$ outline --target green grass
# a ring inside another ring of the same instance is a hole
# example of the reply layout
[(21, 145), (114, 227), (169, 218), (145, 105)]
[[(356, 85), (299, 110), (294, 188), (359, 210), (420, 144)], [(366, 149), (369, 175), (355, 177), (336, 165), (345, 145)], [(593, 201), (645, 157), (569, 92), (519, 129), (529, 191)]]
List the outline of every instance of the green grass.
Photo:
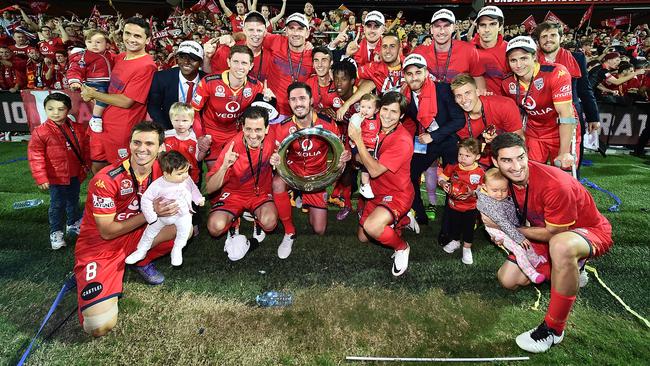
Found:
[[(275, 254), (282, 234), (269, 235), (260, 248), (238, 263), (229, 262), (223, 250), (223, 239), (211, 239), (205, 231), (185, 249), (183, 268), (174, 270), (166, 257), (156, 263), (168, 278), (163, 286), (149, 287), (134, 272), (127, 272), (118, 325), (108, 336), (94, 340), (84, 334), (75, 316), (32, 354), (30, 365), (153, 364), (280, 365), (333, 365), (345, 363), (345, 355), (421, 357), (490, 357), (527, 355), (514, 344), (514, 336), (540, 323), (548, 302), (549, 285), (542, 285), (540, 310), (531, 310), (537, 296), (532, 286), (514, 293), (500, 288), (494, 276), (505, 255), (478, 234), (473, 266), (462, 265), (459, 255), (446, 255), (435, 242), (439, 220), (424, 228), (419, 237), (409, 231), (405, 235), (412, 247), (409, 271), (399, 279), (392, 278), (390, 251), (379, 246), (359, 243), (354, 236), (356, 223), (352, 216), (340, 224), (331, 210), (327, 236), (315, 237), (308, 232), (305, 214), (294, 212), (299, 235), (290, 258), (282, 262)], [(0, 166), (0, 290), (0, 364), (14, 364), (31, 338), (73, 264), (73, 245), (54, 253), (49, 249), (47, 215), (49, 196), (38, 191), (31, 178), (26, 161)], [(645, 191), (650, 184), (650, 168), (639, 159), (626, 156), (590, 157), (596, 165), (583, 171), (587, 178), (618, 195), (624, 201), (619, 213), (604, 212), (614, 226), (615, 246), (608, 255), (592, 262), (605, 282), (642, 316), (649, 317), (650, 272), (648, 238), (650, 199)], [(563, 343), (544, 355), (531, 355), (530, 365), (642, 365), (650, 362), (650, 332), (592, 279), (579, 295)], [(264, 309), (254, 306), (255, 295), (269, 289), (292, 291), (295, 305), (280, 309)], [(26, 144), (0, 144), (0, 162), (26, 156)], [(43, 333), (47, 334), (74, 308), (77, 299), (69, 294)], [(31, 210), (12, 211), (13, 201), (41, 196), (47, 203)], [(599, 208), (604, 211), (613, 203), (609, 197), (592, 190)], [(244, 224), (242, 231), (248, 235), (251, 226)]]

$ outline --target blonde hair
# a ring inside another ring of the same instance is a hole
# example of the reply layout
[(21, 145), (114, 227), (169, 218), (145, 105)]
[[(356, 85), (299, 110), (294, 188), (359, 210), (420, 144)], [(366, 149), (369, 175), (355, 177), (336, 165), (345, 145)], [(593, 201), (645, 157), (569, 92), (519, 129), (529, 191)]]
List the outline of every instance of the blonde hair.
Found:
[(170, 107), (169, 114), (170, 118), (173, 118), (174, 116), (183, 115), (188, 115), (192, 120), (194, 117), (194, 109), (188, 104), (180, 102), (176, 102)]
[(469, 83), (475, 87), (477, 87), (477, 85), (475, 79), (470, 75), (466, 73), (461, 73), (454, 77), (450, 85), (452, 91), (465, 85)]
[(380, 99), (379, 96), (376, 95), (371, 93), (366, 93), (368, 94), (364, 94), (361, 98), (360, 101), (372, 101), (376, 104), (375, 105), (376, 110), (379, 106)]
[(499, 169), (495, 167), (489, 169), (485, 172), (484, 181), (486, 184), (488, 181), (497, 180), (503, 180), (507, 182), (507, 177), (503, 176)]

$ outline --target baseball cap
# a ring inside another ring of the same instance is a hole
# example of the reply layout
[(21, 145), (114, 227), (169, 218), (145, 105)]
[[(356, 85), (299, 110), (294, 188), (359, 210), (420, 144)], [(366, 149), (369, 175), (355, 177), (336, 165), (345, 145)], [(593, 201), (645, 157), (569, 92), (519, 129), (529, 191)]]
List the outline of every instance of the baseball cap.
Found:
[(438, 20), (447, 20), (453, 24), (456, 20), (455, 16), (452, 11), (451, 11), (447, 9), (441, 9), (434, 13), (434, 14), (431, 20), (431, 24)]
[(476, 18), (477, 22), (480, 17), (485, 16), (489, 17), (493, 19), (498, 19), (502, 21), (503, 21), (504, 17), (503, 13), (498, 7), (494, 6), (484, 6), (479, 12)]
[(383, 14), (381, 12), (377, 11), (371, 11), (366, 15), (364, 23), (365, 24), (369, 22), (375, 22), (381, 25), (385, 25), (385, 18)]
[(409, 66), (413, 65), (419, 68), (426, 68), (427, 64), (426, 60), (422, 55), (418, 54), (412, 53), (405, 58), (402, 69), (404, 70)]
[(533, 53), (537, 52), (537, 46), (535, 42), (531, 37), (527, 36), (518, 36), (508, 42), (506, 50), (506, 54), (510, 52), (511, 50), (519, 48), (523, 49), (528, 52)]
[(260, 12), (256, 11), (252, 11), (247, 14), (246, 15), (244, 19), (244, 23), (248, 22), (252, 20), (258, 19), (262, 23), (266, 23), (266, 19), (264, 17)]
[(202, 60), (204, 55), (202, 46), (198, 43), (194, 41), (184, 41), (179, 44), (176, 54), (187, 54), (191, 56), (194, 56), (200, 60)]
[(296, 22), (303, 26), (303, 27), (308, 28), (309, 26), (309, 22), (304, 14), (300, 13), (292, 13), (286, 20), (285, 24), (287, 25), (291, 22)]

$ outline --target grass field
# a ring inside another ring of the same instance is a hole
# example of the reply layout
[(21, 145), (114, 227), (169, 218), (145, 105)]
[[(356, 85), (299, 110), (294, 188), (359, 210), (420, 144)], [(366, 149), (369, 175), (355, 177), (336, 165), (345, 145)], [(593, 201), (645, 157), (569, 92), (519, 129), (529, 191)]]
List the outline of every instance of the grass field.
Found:
[[(211, 239), (205, 231), (185, 249), (183, 268), (173, 270), (167, 256), (156, 263), (167, 279), (163, 286), (149, 287), (133, 272), (126, 272), (118, 325), (108, 336), (94, 340), (84, 334), (75, 316), (34, 352), (28, 363), (35, 365), (102, 365), (106, 364), (199, 365), (328, 365), (343, 364), (347, 355), (422, 357), (488, 357), (528, 355), (514, 344), (514, 336), (541, 323), (548, 301), (549, 284), (540, 285), (541, 303), (538, 310), (531, 309), (538, 295), (533, 286), (513, 293), (500, 288), (494, 275), (506, 256), (479, 234), (474, 253), (475, 265), (462, 265), (459, 255), (446, 255), (435, 242), (439, 220), (425, 227), (419, 237), (411, 232), (405, 234), (412, 248), (408, 273), (395, 280), (390, 273), (392, 252), (378, 246), (358, 243), (353, 233), (357, 225), (353, 215), (340, 224), (331, 210), (327, 235), (321, 238), (308, 234), (305, 214), (294, 213), (300, 235), (288, 260), (281, 261), (275, 254), (282, 234), (268, 235), (261, 247), (236, 264), (229, 261), (223, 251), (223, 239)], [(0, 166), (0, 227), (0, 364), (15, 364), (37, 328), (73, 264), (73, 245), (54, 253), (49, 249), (47, 215), (49, 196), (36, 190), (26, 160)], [(640, 159), (626, 156), (592, 157), (595, 166), (582, 170), (585, 177), (618, 195), (624, 201), (619, 213), (604, 212), (613, 224), (615, 246), (608, 255), (591, 263), (605, 281), (628, 305), (646, 317), (650, 316), (649, 207), (650, 167)], [(528, 365), (650, 365), (650, 330), (618, 304), (593, 278), (579, 295), (562, 343), (543, 355), (532, 355)], [(255, 295), (270, 289), (292, 291), (295, 305), (280, 310), (255, 307)], [(48, 334), (76, 305), (76, 298), (69, 294), (43, 333)], [(26, 144), (0, 144), (0, 162), (26, 156)], [(12, 202), (36, 197), (44, 198), (46, 204), (30, 210), (13, 211)], [(614, 203), (607, 195), (592, 190), (601, 212)], [(250, 226), (245, 224), (242, 231), (249, 235)]]

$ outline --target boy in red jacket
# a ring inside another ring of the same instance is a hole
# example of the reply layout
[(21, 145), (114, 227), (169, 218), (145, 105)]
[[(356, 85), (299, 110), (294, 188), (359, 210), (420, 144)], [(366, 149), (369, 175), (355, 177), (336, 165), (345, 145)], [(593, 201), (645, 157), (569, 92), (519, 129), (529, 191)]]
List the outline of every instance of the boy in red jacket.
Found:
[(34, 129), (28, 147), (28, 159), (33, 178), (40, 189), (49, 190), (50, 196), (49, 218), (51, 247), (55, 250), (65, 246), (63, 227), (64, 209), (67, 215), (67, 225), (66, 230), (68, 234), (78, 235), (81, 223), (81, 213), (79, 209), (79, 199), (80, 185), (86, 176), (90, 162), (88, 142), (85, 126), (81, 124), (72, 122), (68, 117), (68, 113), (72, 106), (70, 98), (66, 94), (55, 92), (45, 97), (44, 106), (48, 119), (41, 125)]

